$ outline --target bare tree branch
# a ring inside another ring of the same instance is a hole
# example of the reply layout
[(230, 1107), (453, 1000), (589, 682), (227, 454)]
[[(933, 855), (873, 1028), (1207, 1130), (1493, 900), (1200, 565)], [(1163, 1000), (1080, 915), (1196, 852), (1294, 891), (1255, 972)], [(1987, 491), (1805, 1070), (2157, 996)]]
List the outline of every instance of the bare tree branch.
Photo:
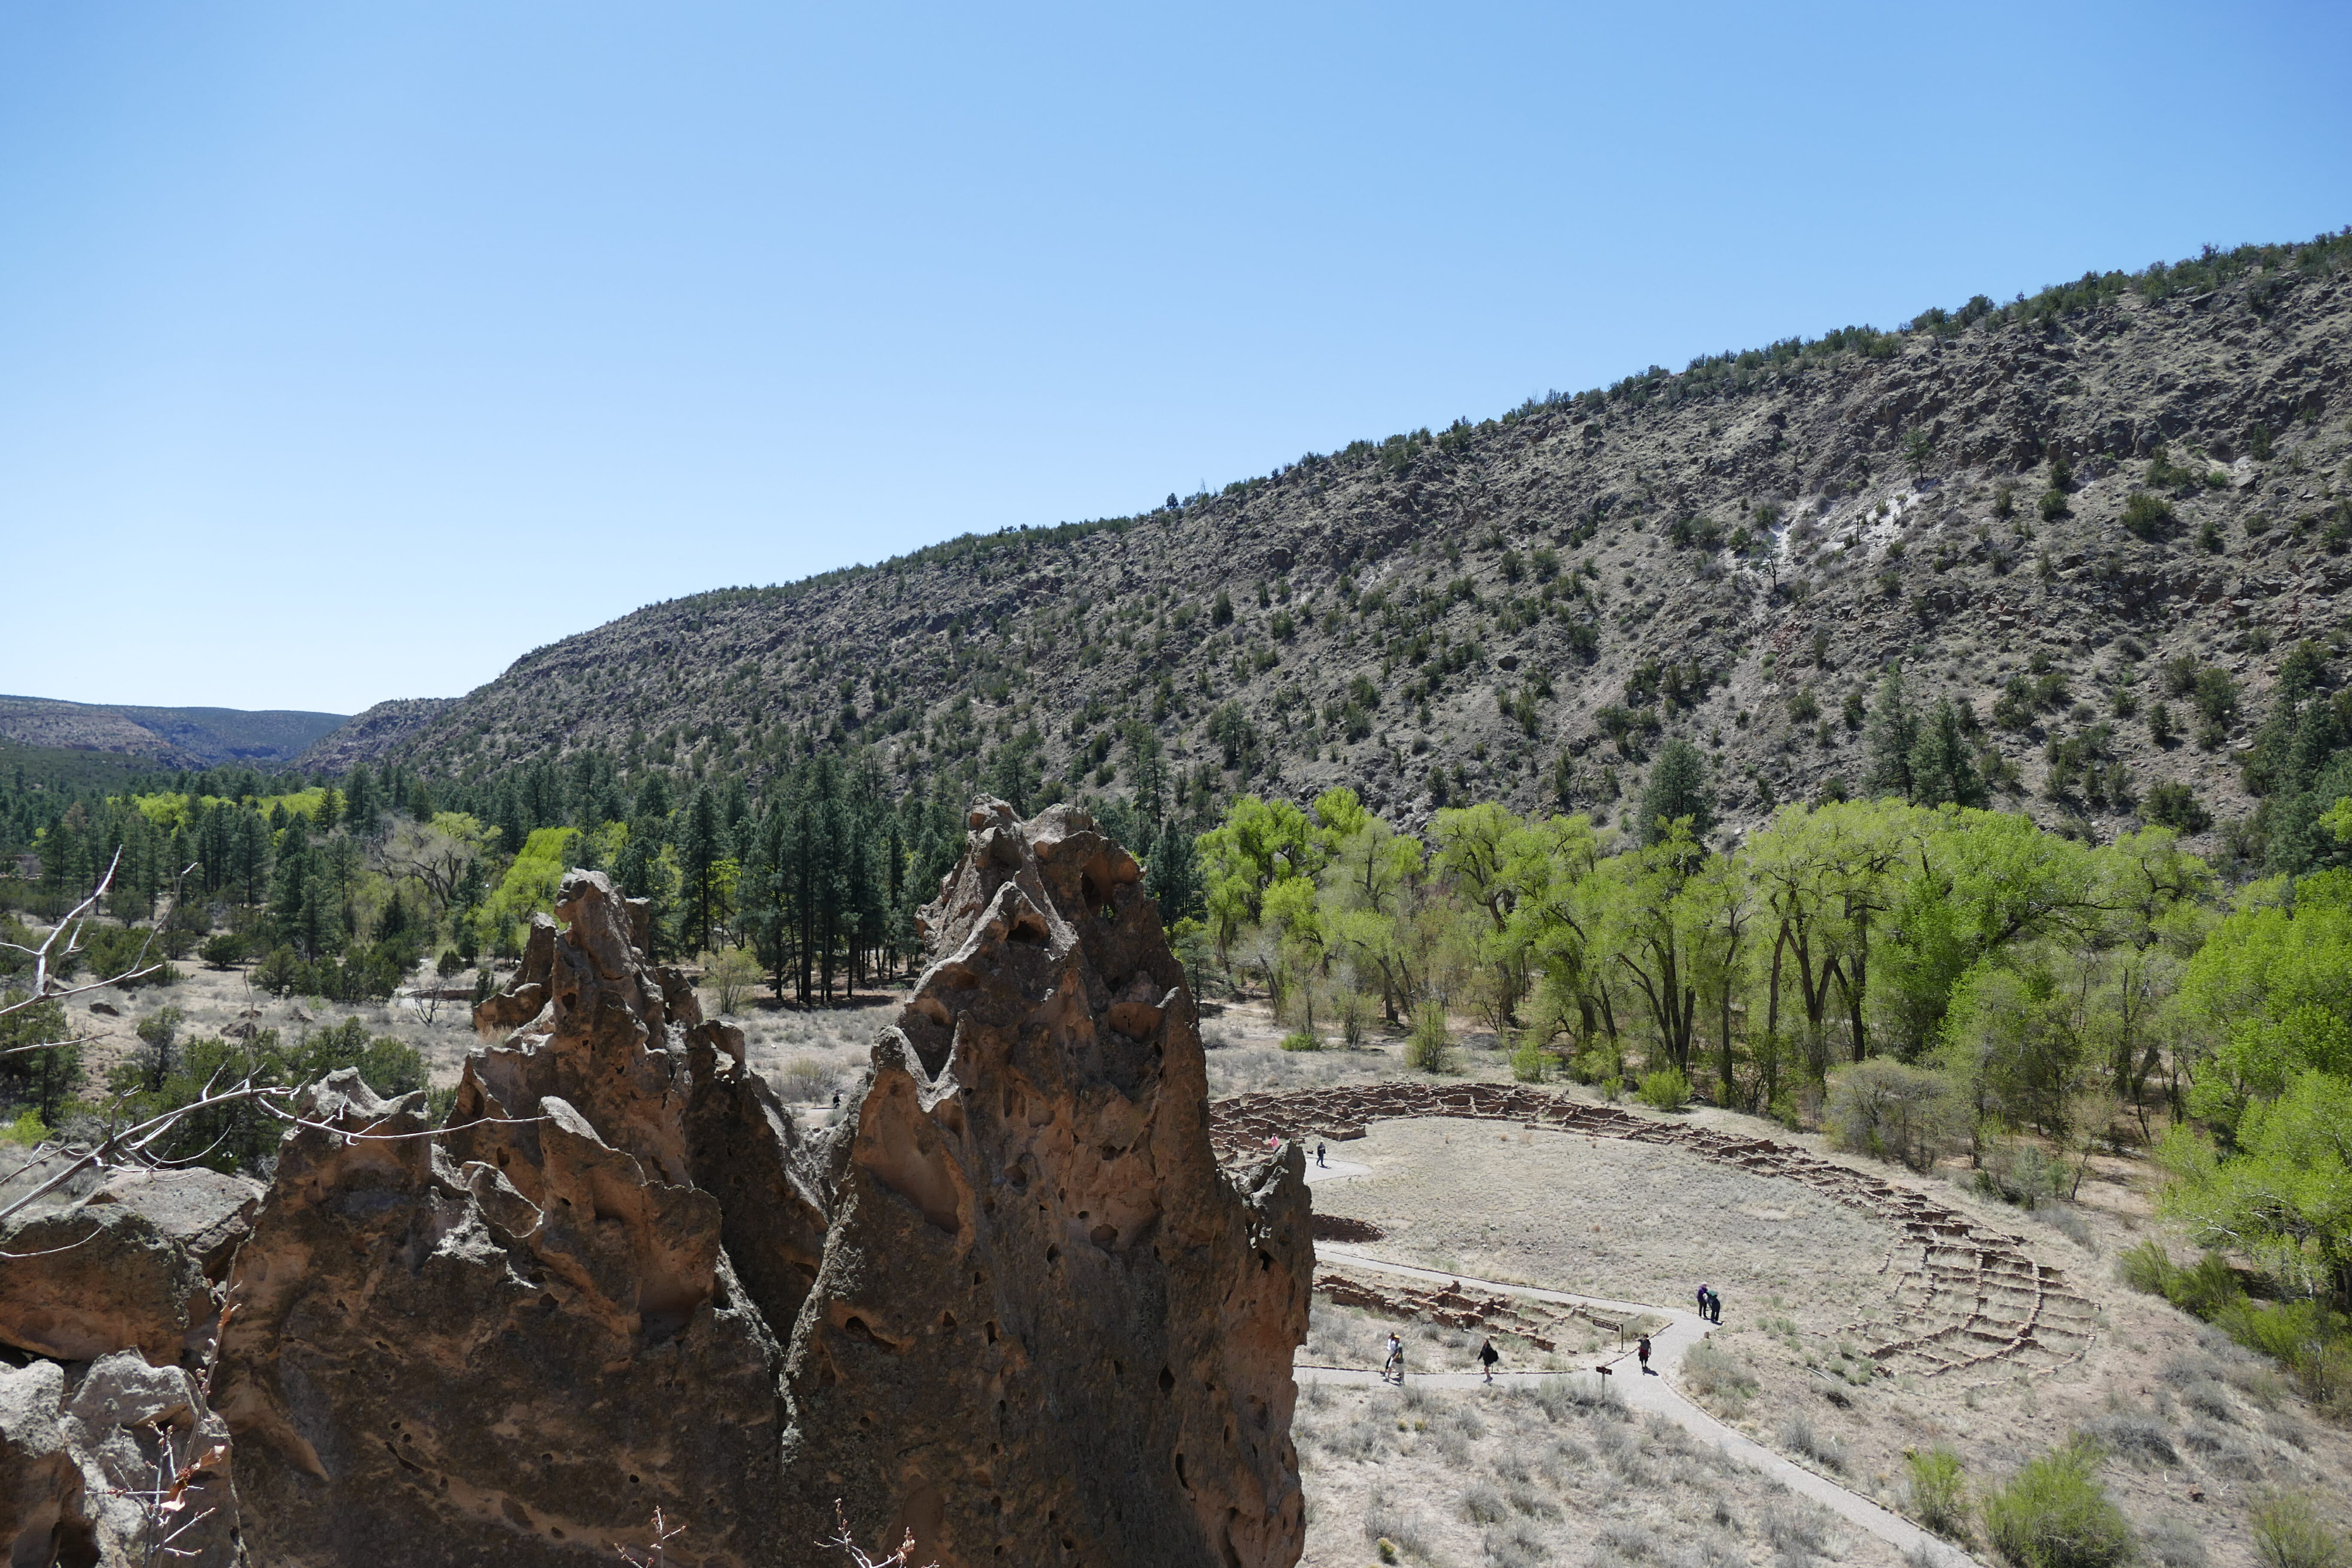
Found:
[[(145, 963), (154, 934), (150, 931), (132, 969), (76, 987), (56, 988), (51, 969), (80, 949), (80, 940), (93, 910), (108, 892), (120, 865), (122, 852), (119, 847), (93, 891), (62, 918), (36, 949), (14, 943), (0, 943), (34, 957), (34, 979), (27, 994), (13, 1003), (0, 1003), (0, 1017), (35, 1005), (44, 1001), (62, 999), (148, 976), (162, 967)], [(63, 948), (57, 947), (60, 936), (66, 938)]]
[(197, 1100), (107, 1135), (96, 1144), (75, 1156), (22, 1196), (0, 1204), (0, 1222), (5, 1220), (64, 1185), (82, 1171), (92, 1167), (142, 1161), (189, 1114), (242, 1101), (266, 1103), (270, 1097), (288, 1097), (295, 1091), (282, 1086), (257, 1084), (249, 1076), (237, 1088), (215, 1093), (210, 1084)]

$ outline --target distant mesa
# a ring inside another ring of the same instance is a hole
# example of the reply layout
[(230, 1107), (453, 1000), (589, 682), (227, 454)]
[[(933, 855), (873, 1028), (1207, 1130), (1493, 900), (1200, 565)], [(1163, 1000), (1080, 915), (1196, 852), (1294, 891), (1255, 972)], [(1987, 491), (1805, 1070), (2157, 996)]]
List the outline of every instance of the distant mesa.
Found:
[(321, 712), (90, 704), (21, 696), (0, 696), (0, 738), (27, 746), (105, 752), (148, 759), (166, 767), (193, 768), (243, 763), (268, 767), (282, 765), (346, 722), (346, 716)]

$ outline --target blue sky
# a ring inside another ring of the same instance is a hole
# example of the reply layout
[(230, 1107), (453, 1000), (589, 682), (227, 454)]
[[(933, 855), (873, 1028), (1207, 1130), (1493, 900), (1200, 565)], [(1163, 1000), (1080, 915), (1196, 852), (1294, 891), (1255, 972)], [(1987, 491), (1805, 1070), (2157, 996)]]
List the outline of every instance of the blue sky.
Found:
[(1121, 513), (1318, 451), (1715, 352), (2191, 253), (2201, 244), (2304, 237), (2352, 222), (2352, 7), (2307, 5), (1279, 6), (136, 5), (0, 4), (0, 553), (8, 584), (0, 690), (92, 700), (355, 710), (386, 697), (458, 694), (528, 649), (653, 601), (727, 584), (779, 582), (977, 529)]

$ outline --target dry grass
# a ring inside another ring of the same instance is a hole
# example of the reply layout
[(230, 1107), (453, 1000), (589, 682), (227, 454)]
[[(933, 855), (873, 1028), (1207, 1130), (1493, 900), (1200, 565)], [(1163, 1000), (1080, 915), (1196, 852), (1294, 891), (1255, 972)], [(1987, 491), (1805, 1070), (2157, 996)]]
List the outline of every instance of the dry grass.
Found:
[[(1638, 1418), (1620, 1402), (1562, 1379), (1464, 1390), (1305, 1385), (1294, 1426), (1308, 1503), (1308, 1568), (1348, 1568), (1381, 1560), (1380, 1542), (1390, 1542), (1394, 1561), (1437, 1565), (1643, 1564), (1664, 1568), (1719, 1568), (1779, 1562), (1791, 1568), (1822, 1557), (1864, 1564), (1892, 1564), (1893, 1552), (1655, 1418)], [(1371, 1347), (1386, 1325), (1318, 1301), (1309, 1342), (1332, 1352)]]

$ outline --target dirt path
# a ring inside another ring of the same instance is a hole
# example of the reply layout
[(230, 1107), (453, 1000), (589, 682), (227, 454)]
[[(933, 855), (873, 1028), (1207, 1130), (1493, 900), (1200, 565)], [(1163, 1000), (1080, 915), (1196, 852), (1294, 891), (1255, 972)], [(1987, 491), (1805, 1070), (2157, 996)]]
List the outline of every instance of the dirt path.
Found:
[[(1725, 1425), (1676, 1392), (1672, 1382), (1688, 1348), (1706, 1337), (1713, 1328), (1690, 1309), (1623, 1301), (1460, 1276), (1390, 1261), (1359, 1248), (1318, 1242), (1318, 1256), (1426, 1283), (1437, 1283), (1630, 1316), (1645, 1315), (1667, 1319), (1667, 1327), (1653, 1336), (1652, 1372), (1643, 1376), (1633, 1350), (1598, 1357), (1595, 1369), (1569, 1373), (1498, 1372), (1496, 1381), (1533, 1381), (1548, 1376), (1568, 1376), (1596, 1387), (1605, 1382), (1631, 1408), (1658, 1415), (1735, 1460), (1770, 1477), (1908, 1555), (1921, 1555), (1940, 1568), (1969, 1568), (1975, 1560), (1958, 1548), (1814, 1472), (1801, 1468)], [(1300, 1365), (1295, 1374), (1298, 1382), (1370, 1385), (1382, 1376), (1372, 1369)], [(1419, 1387), (1475, 1388), (1486, 1380), (1475, 1373), (1406, 1373)], [(1367, 1167), (1337, 1162), (1319, 1169), (1309, 1160), (1310, 1184), (1369, 1174)]]

